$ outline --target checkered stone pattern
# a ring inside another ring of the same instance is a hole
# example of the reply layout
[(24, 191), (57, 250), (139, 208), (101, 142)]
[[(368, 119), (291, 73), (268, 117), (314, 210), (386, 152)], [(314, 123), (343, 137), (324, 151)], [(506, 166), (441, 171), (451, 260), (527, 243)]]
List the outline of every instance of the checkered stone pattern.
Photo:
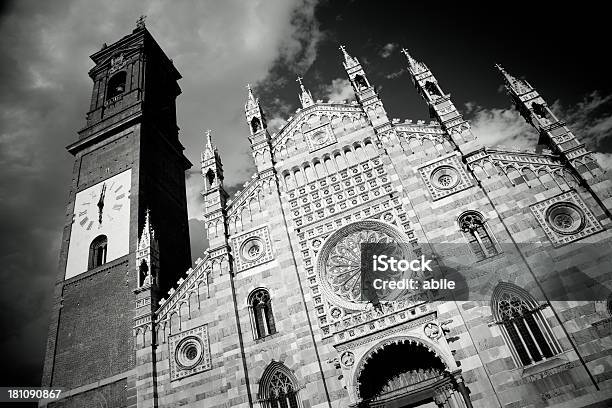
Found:
[(208, 339), (208, 326), (207, 324), (173, 335), (169, 336), (168, 344), (170, 371), (170, 377), (171, 381), (178, 380), (188, 376), (208, 370), (212, 368), (209, 340)]
[[(539, 224), (543, 229), (554, 246), (561, 246), (598, 232), (602, 230), (602, 226), (576, 191), (572, 190), (546, 200), (537, 203), (531, 206), (531, 210)], [(566, 208), (564, 213), (562, 209), (557, 215), (553, 214), (558, 207), (559, 209)], [(556, 222), (564, 222), (571, 223), (561, 226), (555, 225)]]
[(337, 141), (330, 124), (325, 124), (327, 125), (320, 126), (307, 132), (305, 135), (308, 146), (309, 152), (313, 152), (320, 149), (328, 146), (335, 143)]
[(237, 236), (232, 238), (231, 243), (238, 272), (244, 271), (255, 266), (263, 264), (274, 259), (268, 227), (264, 226)]
[(443, 157), (418, 168), (418, 171), (423, 181), (430, 193), (434, 201), (448, 196), (471, 187), (473, 184), (467, 173), (461, 163), (457, 154), (453, 154)]

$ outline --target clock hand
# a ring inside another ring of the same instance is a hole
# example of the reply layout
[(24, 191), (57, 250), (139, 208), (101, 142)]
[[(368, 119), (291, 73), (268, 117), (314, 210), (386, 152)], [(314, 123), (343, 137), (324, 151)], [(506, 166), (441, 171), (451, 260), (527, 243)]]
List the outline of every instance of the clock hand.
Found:
[(105, 182), (102, 186), (101, 192), (99, 200), (97, 204), (99, 211), (99, 222), (101, 225), (102, 221), (102, 215), (104, 204), (104, 200), (106, 187)]

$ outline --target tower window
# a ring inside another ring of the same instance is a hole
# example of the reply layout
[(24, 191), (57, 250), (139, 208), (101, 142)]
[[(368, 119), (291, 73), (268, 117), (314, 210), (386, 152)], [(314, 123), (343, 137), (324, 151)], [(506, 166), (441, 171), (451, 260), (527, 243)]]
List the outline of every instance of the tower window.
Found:
[(369, 87), (368, 86), (367, 82), (364, 77), (360, 75), (356, 75), (354, 78), (354, 80), (359, 90)]
[(126, 85), (126, 71), (121, 71), (112, 76), (109, 81), (107, 87), (107, 92), (106, 99), (108, 100), (113, 98), (124, 93)]
[(209, 169), (206, 173), (206, 180), (208, 184), (208, 187), (210, 187), (214, 185), (215, 178), (215, 174), (212, 169)]
[(251, 121), (251, 125), (252, 133), (254, 134), (260, 130), (261, 128), (261, 124), (260, 120), (256, 117), (253, 117)]
[(93, 240), (90, 246), (89, 252), (89, 256), (88, 269), (92, 269), (102, 265), (102, 264), (106, 263), (107, 251), (107, 237), (104, 235), (100, 235)]
[(248, 299), (253, 329), (254, 338), (259, 339), (272, 334), (276, 333), (275, 324), (272, 309), (271, 301), (269, 293), (266, 289), (257, 289), (251, 293)]
[(538, 304), (535, 299), (520, 287), (507, 283), (502, 282), (494, 289), (491, 306), (496, 320), (502, 327), (503, 334), (517, 359), (524, 366), (549, 358), (561, 351), (553, 337), (552, 332), (547, 322), (542, 315)]
[(425, 88), (429, 94), (433, 97), (440, 97), (442, 96), (440, 91), (435, 83), (430, 81), (426, 81), (425, 86)]
[(470, 248), (475, 255), (480, 260), (497, 255), (499, 252), (495, 244), (495, 240), (486, 224), (482, 215), (475, 211), (468, 211), (460, 216), (458, 222), (461, 230), (469, 244)]
[(546, 107), (542, 104), (535, 102), (531, 105), (535, 114), (539, 117), (543, 119), (548, 119), (548, 113)]
[(151, 284), (151, 276), (149, 270), (149, 268), (146, 261), (143, 259), (139, 267), (139, 278), (140, 286), (143, 286)]
[(300, 406), (298, 395), (298, 387), (297, 382), (293, 374), (284, 364), (277, 362), (272, 362), (265, 370), (260, 381), (259, 392), (259, 401), (264, 408), (299, 408)]

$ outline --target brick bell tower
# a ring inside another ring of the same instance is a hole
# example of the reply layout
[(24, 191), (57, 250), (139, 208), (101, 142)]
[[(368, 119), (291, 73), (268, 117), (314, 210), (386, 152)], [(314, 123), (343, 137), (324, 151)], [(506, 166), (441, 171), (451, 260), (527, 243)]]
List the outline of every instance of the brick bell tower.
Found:
[[(109, 406), (129, 406), (135, 404), (132, 391), (135, 380), (130, 372), (135, 358), (132, 336), (138, 292), (143, 285), (141, 265), (137, 265), (139, 238), (149, 226), (149, 209), (154, 222), (156, 251), (155, 293), (164, 293), (191, 265), (184, 172), (192, 165), (184, 156), (176, 122), (176, 98), (181, 92), (177, 82), (181, 76), (146, 28), (142, 16), (132, 33), (91, 55), (95, 66), (88, 72), (93, 82), (93, 90), (85, 127), (78, 132), (78, 140), (67, 147), (75, 160), (64, 230), (42, 381), (43, 386), (65, 387), (68, 391), (64, 395), (79, 406), (96, 406), (96, 399), (103, 398)], [(158, 299), (151, 299), (152, 307)]]

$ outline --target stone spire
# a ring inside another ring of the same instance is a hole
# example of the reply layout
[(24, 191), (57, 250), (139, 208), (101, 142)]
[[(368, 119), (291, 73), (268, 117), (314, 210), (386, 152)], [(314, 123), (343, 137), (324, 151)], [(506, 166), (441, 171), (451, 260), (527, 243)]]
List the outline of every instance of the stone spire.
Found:
[(501, 72), (504, 77), (505, 82), (507, 87), (519, 95), (526, 94), (534, 89), (525, 81), (518, 79), (511, 75), (499, 64), (495, 64), (495, 67)]
[(403, 47), (402, 52), (406, 57), (408, 61), (408, 66), (413, 75), (421, 73), (427, 70), (427, 67), (422, 63), (414, 59), (405, 48), (404, 49)]
[(203, 151), (202, 152), (202, 160), (212, 158), (214, 157), (217, 151), (216, 147), (212, 144), (211, 130), (210, 129), (206, 131), (205, 138), (205, 147)]
[(258, 109), (259, 107), (259, 100), (254, 97), (250, 84), (247, 83), (246, 87), (248, 90), (248, 95), (247, 100), (245, 104), (245, 112), (247, 112), (251, 110), (252, 109)]
[(145, 215), (145, 222), (142, 233), (140, 237), (138, 248), (141, 249), (145, 249), (151, 245), (151, 241), (155, 239), (155, 234), (154, 230), (151, 225), (150, 220), (150, 211), (151, 210), (147, 209)]
[(304, 109), (315, 104), (311, 95), (310, 91), (306, 90), (302, 82), (302, 77), (298, 76), (296, 80), (300, 85), (301, 90), (301, 94), (299, 98)]
[(339, 49), (340, 49), (343, 54), (344, 59), (343, 64), (346, 70), (353, 67), (359, 64), (359, 63), (355, 57), (350, 56), (346, 50), (344, 45), (340, 45)]
[(408, 61), (408, 72), (415, 87), (429, 107), (430, 115), (438, 121), (451, 140), (461, 153), (465, 155), (472, 153), (481, 148), (475, 137), (472, 133), (469, 123), (464, 119), (453, 103), (449, 94), (444, 92), (431, 70), (423, 63), (413, 58), (406, 49), (401, 49)]
[(150, 212), (147, 208), (145, 215), (145, 220), (142, 233), (139, 240), (136, 263), (138, 270), (138, 287), (148, 287), (156, 284), (157, 276), (159, 269), (159, 247), (155, 232), (150, 221)]

